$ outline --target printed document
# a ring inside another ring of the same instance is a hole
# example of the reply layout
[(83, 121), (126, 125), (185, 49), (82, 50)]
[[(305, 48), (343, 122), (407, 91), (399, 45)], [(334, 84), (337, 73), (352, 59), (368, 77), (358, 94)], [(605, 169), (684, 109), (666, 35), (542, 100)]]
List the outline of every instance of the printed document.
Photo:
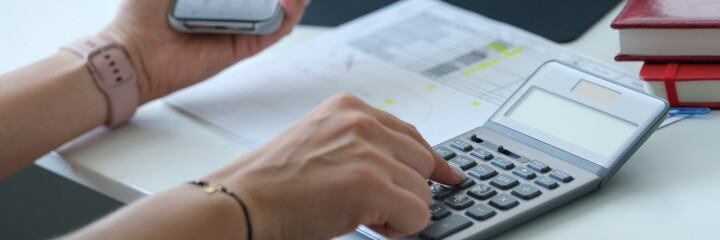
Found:
[(636, 76), (573, 51), (525, 31), (440, 1), (426, 0), (409, 0), (400, 2), (339, 27), (321, 37), (290, 51), (263, 55), (240, 63), (204, 82), (165, 98), (168, 103), (217, 127), (253, 146), (261, 145), (303, 116), (324, 100), (337, 93), (346, 92), (354, 94), (373, 107), (390, 113), (414, 125), (432, 146), (482, 125), (517, 88), (543, 63), (550, 60), (556, 60), (637, 89), (642, 89), (642, 83)]

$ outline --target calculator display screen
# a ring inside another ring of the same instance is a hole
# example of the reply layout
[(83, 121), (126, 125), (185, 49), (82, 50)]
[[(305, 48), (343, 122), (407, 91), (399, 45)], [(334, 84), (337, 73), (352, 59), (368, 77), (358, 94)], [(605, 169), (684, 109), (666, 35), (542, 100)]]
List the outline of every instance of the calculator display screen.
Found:
[[(638, 127), (639, 125), (604, 112), (537, 87), (531, 87), (515, 105), (504, 115), (508, 118), (564, 141), (609, 158), (622, 146)], [(597, 163), (604, 166), (604, 163)]]

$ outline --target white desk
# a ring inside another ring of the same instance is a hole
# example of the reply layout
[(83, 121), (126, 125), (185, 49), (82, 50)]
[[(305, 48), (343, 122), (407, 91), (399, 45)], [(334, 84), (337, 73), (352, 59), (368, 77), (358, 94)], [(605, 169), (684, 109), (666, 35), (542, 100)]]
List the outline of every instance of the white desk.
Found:
[[(720, 135), (720, 113), (714, 113), (703, 117), (685, 120), (660, 130), (641, 148), (603, 190), (581, 198), (499, 236), (504, 239), (616, 239), (714, 239), (720, 234), (716, 219), (720, 214), (720, 163), (716, 143)], [(210, 172), (250, 149), (206, 124), (155, 101), (142, 107), (129, 125), (111, 132), (99, 129), (84, 137), (73, 148), (65, 150), (62, 157), (54, 153), (43, 157), (36, 164), (93, 188), (126, 203), (148, 194), (157, 192)], [(52, 1), (27, 0), (22, 2), (8, 1), (0, 3), (0, 29), (4, 30), (0, 43), (0, 72), (5, 72), (54, 53), (59, 45), (82, 35), (95, 32), (112, 19), (118, 1), (102, 1), (80, 0)], [(613, 56), (618, 52), (617, 33), (607, 27), (622, 6), (618, 7), (578, 40), (566, 46), (634, 72), (639, 72), (640, 63), (614, 63)], [(304, 41), (326, 31), (322, 28), (298, 27), (293, 34), (273, 50), (278, 50)], [(72, 6), (81, 6), (98, 11), (90, 15)]]

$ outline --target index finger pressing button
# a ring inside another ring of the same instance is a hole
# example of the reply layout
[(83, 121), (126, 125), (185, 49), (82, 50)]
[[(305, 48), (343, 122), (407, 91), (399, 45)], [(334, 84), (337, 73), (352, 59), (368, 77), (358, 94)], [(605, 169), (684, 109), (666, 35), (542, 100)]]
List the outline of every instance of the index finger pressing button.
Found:
[(453, 192), (453, 189), (447, 186), (440, 184), (435, 184), (431, 186), (431, 191), (433, 199), (440, 199), (445, 197), (449, 195)]

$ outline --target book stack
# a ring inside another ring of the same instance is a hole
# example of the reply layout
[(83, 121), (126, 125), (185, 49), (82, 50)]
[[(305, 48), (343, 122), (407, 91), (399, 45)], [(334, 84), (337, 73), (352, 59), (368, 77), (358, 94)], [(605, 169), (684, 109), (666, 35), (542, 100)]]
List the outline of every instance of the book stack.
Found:
[(640, 73), (640, 78), (645, 81), (646, 91), (667, 99), (673, 107), (720, 107), (720, 0), (629, 0), (620, 14), (613, 22), (611, 28), (619, 29), (621, 53), (616, 56), (616, 61), (646, 61)]

